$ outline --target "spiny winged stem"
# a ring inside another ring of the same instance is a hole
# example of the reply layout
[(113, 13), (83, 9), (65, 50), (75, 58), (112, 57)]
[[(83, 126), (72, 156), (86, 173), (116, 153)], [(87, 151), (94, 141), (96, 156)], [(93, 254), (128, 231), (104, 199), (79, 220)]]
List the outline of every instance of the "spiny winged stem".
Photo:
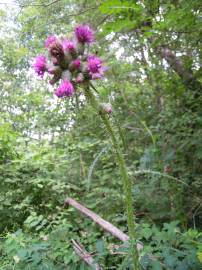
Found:
[(134, 270), (140, 270), (140, 268), (138, 252), (136, 244), (137, 244), (136, 230), (135, 226), (133, 209), (132, 192), (132, 187), (131, 182), (128, 176), (127, 170), (124, 158), (119, 142), (116, 137), (115, 133), (107, 115), (105, 113), (101, 112), (100, 111), (99, 103), (97, 99), (96, 99), (89, 86), (86, 86), (84, 89), (86, 98), (90, 103), (93, 108), (99, 113), (102, 120), (111, 138), (112, 143), (115, 151), (119, 167), (122, 178), (124, 192), (125, 198), (125, 204), (127, 216), (127, 221), (131, 248), (130, 249), (133, 261)]

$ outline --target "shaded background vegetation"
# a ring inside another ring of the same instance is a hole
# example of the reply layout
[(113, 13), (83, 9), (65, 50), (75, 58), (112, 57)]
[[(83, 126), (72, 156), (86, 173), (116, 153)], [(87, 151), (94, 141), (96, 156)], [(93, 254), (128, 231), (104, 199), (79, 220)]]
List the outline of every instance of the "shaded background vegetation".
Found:
[[(127, 233), (126, 220), (124, 215), (123, 194), (118, 171), (109, 140), (103, 127), (83, 98), (58, 100), (54, 96), (52, 88), (47, 86), (47, 77), (44, 82), (36, 79), (30, 66), (34, 56), (44, 52), (44, 41), (49, 34), (70, 34), (72, 27), (80, 23), (89, 23), (96, 31), (97, 41), (93, 46), (94, 52), (98, 51), (109, 67), (108, 74), (103, 81), (95, 83), (103, 100), (111, 103), (114, 109), (112, 120), (119, 126), (125, 141), (126, 157), (129, 172), (133, 182), (134, 206), (139, 227), (139, 239), (145, 243), (145, 250), (142, 255), (143, 269), (201, 269), (202, 253), (201, 237), (202, 211), (202, 147), (201, 136), (202, 132), (201, 57), (201, 26), (200, 15), (201, 1), (182, 0), (172, 1), (145, 0), (143, 1), (117, 0), (95, 1), (73, 0), (39, 1), (16, 1), (9, 4), (0, 6), (1, 26), (0, 47), (0, 111), (0, 225), (1, 239), (0, 254), (2, 258), (0, 263), (1, 269), (81, 269), (85, 267), (73, 253), (70, 239), (79, 239), (90, 251), (95, 252), (100, 263), (107, 269), (128, 269), (129, 261), (126, 256), (109, 254), (109, 244), (117, 242), (72, 209), (64, 207), (65, 197), (69, 196), (78, 200)], [(153, 253), (159, 258), (156, 262), (149, 262), (145, 254), (149, 251)]]

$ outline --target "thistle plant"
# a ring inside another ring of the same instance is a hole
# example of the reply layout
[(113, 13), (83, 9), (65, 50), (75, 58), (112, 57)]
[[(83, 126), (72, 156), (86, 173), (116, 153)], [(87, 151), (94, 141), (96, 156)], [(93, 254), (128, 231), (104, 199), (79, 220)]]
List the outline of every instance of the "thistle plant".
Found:
[(43, 55), (37, 56), (34, 62), (33, 67), (38, 76), (43, 78), (46, 71), (52, 77), (49, 82), (53, 85), (58, 83), (58, 86), (55, 91), (55, 95), (59, 98), (71, 97), (78, 89), (82, 89), (84, 95), (95, 111), (98, 113), (108, 132), (114, 149), (119, 167), (123, 185), (124, 196), (130, 242), (130, 248), (134, 269), (139, 270), (140, 269), (138, 255), (138, 251), (136, 246), (137, 242), (136, 230), (134, 218), (135, 218), (134, 213), (132, 197), (132, 189), (131, 182), (128, 175), (120, 140), (117, 138), (115, 129), (112, 123), (111, 123), (109, 115), (112, 114), (112, 106), (108, 103), (100, 103), (98, 94), (94, 92), (95, 88), (92, 84), (92, 80), (100, 79), (104, 77), (104, 74), (107, 69), (103, 62), (97, 55), (91, 54), (89, 52), (90, 45), (94, 42), (94, 31), (87, 25), (79, 25), (74, 29), (74, 33), (71, 39), (65, 37), (49, 36), (45, 42), (45, 47), (47, 50), (47, 56)]

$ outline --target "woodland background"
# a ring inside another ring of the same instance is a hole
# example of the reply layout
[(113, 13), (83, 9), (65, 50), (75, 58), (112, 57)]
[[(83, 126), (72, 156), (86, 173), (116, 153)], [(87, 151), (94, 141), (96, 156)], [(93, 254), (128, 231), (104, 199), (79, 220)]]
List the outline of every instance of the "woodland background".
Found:
[[(200, 64), (201, 58), (201, 0), (143, 0), (137, 1), (127, 0), (93, 0), (15, 1), (0, 5), (0, 142), (0, 270), (51, 269), (88, 269), (75, 254), (71, 245), (71, 239), (79, 239), (105, 269), (129, 269), (130, 261), (126, 255), (110, 255), (111, 244), (121, 244), (71, 207), (64, 207), (64, 199), (69, 196), (79, 201), (127, 233), (121, 180), (109, 139), (97, 116), (84, 100), (77, 102), (74, 98), (58, 100), (54, 95), (53, 89), (44, 81), (36, 79), (31, 68), (33, 57), (44, 52), (44, 40), (51, 34), (64, 34), (72, 32), (72, 27), (80, 23), (88, 23), (95, 29), (97, 41), (93, 46), (94, 53), (98, 52), (109, 67), (105, 80), (94, 82), (104, 102), (110, 102), (113, 107), (112, 119), (119, 128), (124, 139), (127, 165), (133, 183), (134, 207), (139, 236), (145, 247), (141, 255), (142, 269), (202, 270), (202, 181), (202, 85)], [(154, 254), (158, 259), (152, 262), (148, 259), (147, 252)]]

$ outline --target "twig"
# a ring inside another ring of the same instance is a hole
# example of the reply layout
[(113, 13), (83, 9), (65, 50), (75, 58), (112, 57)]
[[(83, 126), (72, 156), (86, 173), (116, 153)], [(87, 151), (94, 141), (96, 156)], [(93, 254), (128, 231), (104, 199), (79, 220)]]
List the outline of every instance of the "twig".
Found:
[[(65, 204), (68, 204), (72, 206), (78, 210), (83, 214), (92, 220), (97, 224), (103, 228), (103, 229), (111, 234), (123, 242), (128, 242), (129, 240), (129, 239), (128, 235), (124, 233), (113, 225), (96, 214), (92, 211), (88, 209), (84, 206), (79, 203), (73, 199), (72, 198), (68, 198), (65, 200)], [(143, 248), (143, 244), (139, 243), (137, 243), (137, 248), (139, 251)]]
[(86, 251), (82, 244), (77, 241), (76, 241), (72, 239), (71, 242), (72, 240), (73, 247), (76, 254), (87, 264), (93, 268), (91, 269), (98, 270), (103, 270), (103, 268), (97, 264), (91, 255), (91, 254)]
[(193, 225), (194, 229), (196, 229), (195, 218), (196, 215), (198, 211), (201, 207), (202, 206), (202, 202), (201, 201), (198, 207), (197, 207), (193, 214)]
[[(87, 8), (84, 10), (82, 10), (75, 13), (72, 13), (65, 15), (62, 16), (57, 18), (57, 20), (61, 20), (65, 18), (76, 17), (83, 14), (88, 12), (92, 10), (94, 10), (99, 6), (95, 6)], [(37, 25), (37, 28), (42, 28), (50, 26), (52, 23), (51, 19), (50, 21), (49, 19), (49, 23), (48, 23)], [(21, 5), (21, 8), (27, 7), (28, 6), (24, 6), (22, 7)]]
[(99, 6), (100, 5), (95, 5), (97, 6), (93, 6), (80, 11), (79, 11), (76, 13), (69, 14), (64, 17), (73, 17), (81, 15), (89, 11), (97, 9)]
[(132, 172), (136, 175), (143, 174), (152, 174), (165, 177), (169, 179), (174, 180), (181, 183), (182, 184), (188, 187), (189, 187), (189, 185), (183, 181), (179, 179), (169, 175), (165, 173), (157, 172), (159, 171), (144, 170), (139, 170), (141, 171), (136, 171)]
[(0, 3), (0, 5), (6, 4), (4, 5), (14, 5), (18, 6), (18, 5), (22, 8), (27, 7), (34, 6), (38, 7), (36, 6), (41, 7), (39, 6), (47, 7), (60, 1), (62, 0), (56, 0), (51, 2), (50, 2), (46, 4), (27, 4), (21, 5), (17, 3), (4, 3), (6, 2)]
[(107, 152), (107, 151), (109, 147), (107, 146), (106, 146), (103, 148), (102, 149), (95, 158), (89, 169), (88, 173), (87, 182), (87, 188), (88, 192), (90, 190), (91, 180), (94, 168), (95, 168), (95, 166), (102, 155), (106, 152)]

